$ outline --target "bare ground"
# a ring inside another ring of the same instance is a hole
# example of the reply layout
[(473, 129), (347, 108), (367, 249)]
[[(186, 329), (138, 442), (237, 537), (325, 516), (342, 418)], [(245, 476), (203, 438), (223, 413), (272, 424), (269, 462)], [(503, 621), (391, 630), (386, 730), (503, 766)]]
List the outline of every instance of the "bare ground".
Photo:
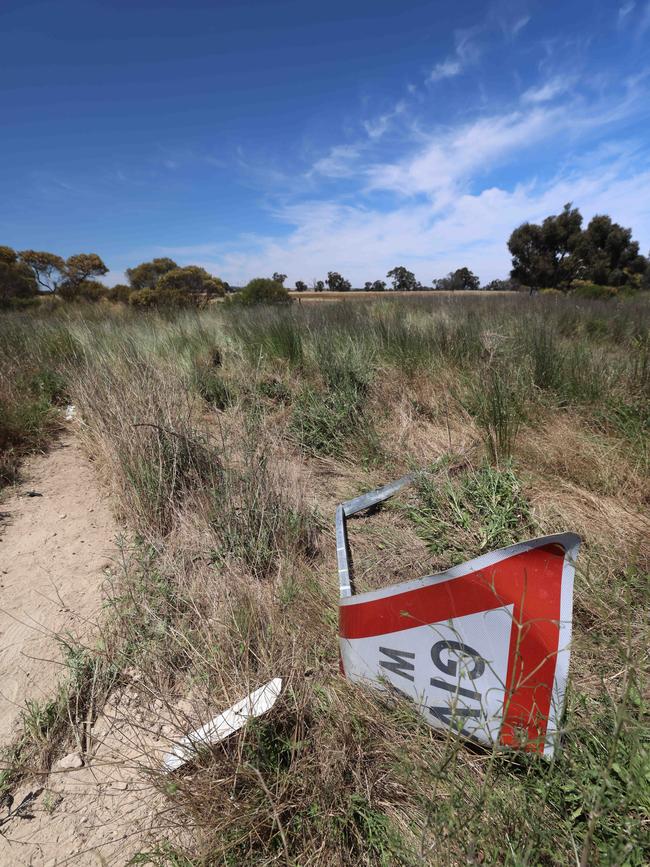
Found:
[[(64, 671), (56, 635), (72, 635), (91, 644), (96, 635), (105, 573), (115, 564), (117, 527), (94, 476), (93, 469), (72, 435), (65, 435), (48, 454), (30, 458), (24, 466), (24, 483), (1, 505), (0, 540), (0, 744), (5, 747), (17, 733), (26, 700), (51, 698)], [(126, 864), (142, 842), (143, 830), (151, 814), (152, 792), (137, 770), (155, 721), (147, 708), (134, 708), (134, 692), (128, 687), (113, 696), (93, 727), (91, 753), (84, 756), (82, 768), (63, 770), (55, 766), (47, 779), (33, 777), (15, 793), (15, 806), (28, 791), (42, 789), (34, 803), (32, 820), (13, 818), (0, 828), (0, 865)]]

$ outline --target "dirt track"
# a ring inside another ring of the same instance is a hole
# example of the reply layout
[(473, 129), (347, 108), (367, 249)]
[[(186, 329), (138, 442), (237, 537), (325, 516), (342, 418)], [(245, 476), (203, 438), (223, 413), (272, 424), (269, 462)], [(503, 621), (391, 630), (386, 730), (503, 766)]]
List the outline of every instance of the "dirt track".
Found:
[[(97, 628), (105, 570), (114, 565), (116, 526), (95, 479), (93, 469), (71, 434), (52, 447), (50, 454), (29, 459), (23, 467), (24, 483), (0, 507), (5, 516), (0, 523), (0, 743), (4, 748), (19, 729), (20, 713), (27, 700), (51, 698), (64, 671), (56, 634), (72, 634), (92, 644)], [(143, 746), (130, 720), (135, 711), (128, 689), (112, 696), (112, 702), (93, 727), (93, 756), (84, 756), (84, 766), (70, 770), (54, 769), (47, 780), (27, 780), (15, 795), (15, 806), (30, 789), (45, 788), (34, 803), (32, 820), (14, 818), (0, 829), (0, 865), (48, 865), (125, 864), (139, 847), (141, 832), (153, 800), (151, 790), (143, 783), (137, 770)], [(30, 490), (41, 496), (27, 496)]]
[[(54, 445), (50, 455), (30, 458), (24, 466), (23, 475), (26, 481), (0, 508), (6, 516), (0, 524), (0, 742), (6, 743), (27, 699), (41, 699), (51, 695), (53, 685), (61, 674), (62, 659), (54, 634), (88, 635), (92, 630), (101, 601), (101, 585), (114, 552), (116, 528), (107, 505), (100, 495), (91, 468), (71, 436)], [(30, 491), (41, 496), (27, 496)]]

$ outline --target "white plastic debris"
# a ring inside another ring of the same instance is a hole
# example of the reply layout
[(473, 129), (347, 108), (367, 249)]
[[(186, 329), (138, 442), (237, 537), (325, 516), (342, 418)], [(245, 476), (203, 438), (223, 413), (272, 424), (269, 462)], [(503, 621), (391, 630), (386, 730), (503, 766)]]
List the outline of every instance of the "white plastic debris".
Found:
[(225, 739), (243, 727), (248, 720), (262, 715), (272, 708), (280, 694), (282, 686), (282, 678), (275, 678), (217, 716), (205, 725), (178, 741), (171, 752), (165, 755), (163, 762), (165, 769), (169, 771), (175, 770), (195, 756), (197, 747), (215, 744)]
[(70, 421), (74, 418), (76, 413), (76, 409), (75, 405), (67, 405), (65, 412), (65, 420)]

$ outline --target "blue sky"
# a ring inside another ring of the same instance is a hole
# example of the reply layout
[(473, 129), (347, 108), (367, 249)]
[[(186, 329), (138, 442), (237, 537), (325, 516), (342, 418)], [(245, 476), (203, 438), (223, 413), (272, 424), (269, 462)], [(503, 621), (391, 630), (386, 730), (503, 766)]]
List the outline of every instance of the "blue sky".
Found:
[(425, 282), (465, 264), (486, 280), (508, 273), (507, 236), (520, 221), (538, 220), (572, 200), (587, 217), (604, 211), (631, 228), (646, 254), (650, 248), (650, 0), (496, 0), (489, 2), (402, 0), (300, 0), (2, 0), (0, 7), (0, 243), (62, 253), (97, 251), (111, 269), (108, 282), (122, 280), (124, 268), (154, 256), (168, 255), (183, 263), (197, 263), (235, 284), (278, 270), (308, 282), (336, 269), (359, 285), (403, 263)]

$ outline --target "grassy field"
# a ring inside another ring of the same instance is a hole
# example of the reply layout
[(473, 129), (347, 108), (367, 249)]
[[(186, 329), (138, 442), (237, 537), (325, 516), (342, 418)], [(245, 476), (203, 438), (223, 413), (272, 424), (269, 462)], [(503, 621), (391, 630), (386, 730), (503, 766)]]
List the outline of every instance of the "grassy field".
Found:
[[(349, 303), (293, 305), (288, 309), (213, 309), (162, 316), (109, 307), (4, 314), (0, 320), (0, 484), (18, 479), (21, 456), (55, 437), (64, 404), (75, 403), (82, 423), (79, 429), (128, 534), (121, 572), (115, 575), (102, 644), (71, 655), (69, 682), (42, 713), (33, 713), (2, 780), (10, 789), (35, 756), (47, 766), (70, 735), (88, 683), (114, 684), (128, 667), (140, 671), (139, 689), (170, 704), (185, 696), (207, 718), (275, 675), (286, 680), (276, 709), (174, 778), (156, 780), (167, 801), (159, 845), (137, 857), (140, 864), (213, 865), (433, 865), (466, 864), (555, 865), (643, 865), (650, 859), (650, 767), (646, 684), (650, 555), (650, 304), (645, 300), (591, 302), (562, 297), (472, 296), (364, 299)], [(512, 752), (484, 751), (435, 733), (404, 702), (353, 686), (338, 675), (336, 564), (333, 519), (336, 503), (418, 468), (427, 470), (418, 483), (371, 517), (348, 522), (359, 590), (433, 572), (496, 547), (548, 532), (572, 530), (584, 539), (576, 577), (571, 683), (561, 751), (551, 762)]]
[[(372, 299), (400, 298), (409, 299), (431, 299), (432, 290), (402, 291), (387, 290), (383, 291), (371, 291), (359, 290), (343, 292), (324, 291), (320, 292), (310, 290), (302, 292), (290, 291), (292, 297), (299, 301), (365, 300)], [(486, 290), (457, 290), (453, 291), (435, 290), (436, 297), (451, 297), (506, 295), (511, 293), (504, 291), (493, 292)]]

